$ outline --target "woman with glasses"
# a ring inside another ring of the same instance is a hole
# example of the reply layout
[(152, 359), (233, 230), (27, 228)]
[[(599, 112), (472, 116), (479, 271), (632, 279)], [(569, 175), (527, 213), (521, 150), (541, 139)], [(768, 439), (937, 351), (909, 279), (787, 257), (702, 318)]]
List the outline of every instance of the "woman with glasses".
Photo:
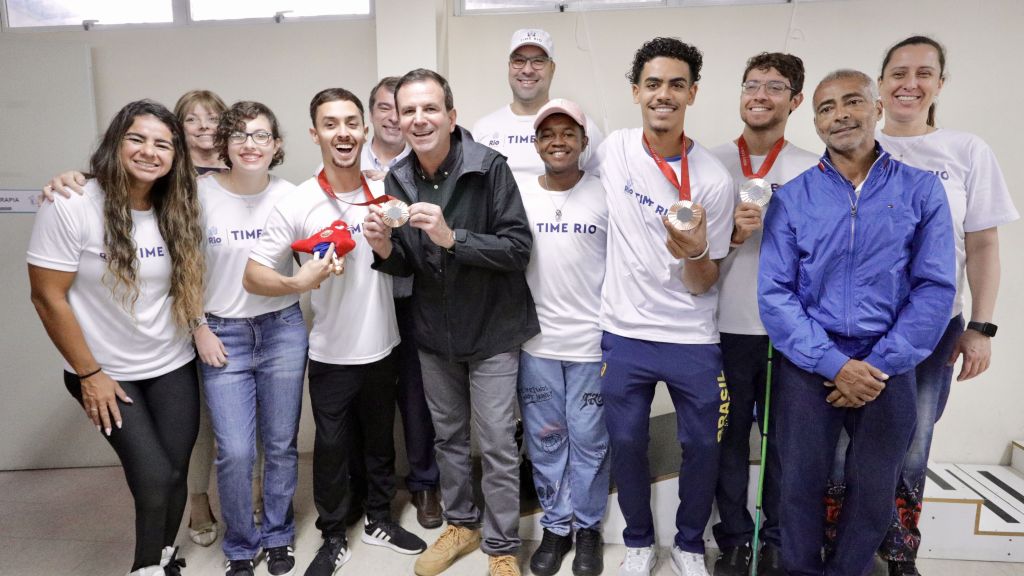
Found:
[(128, 104), (113, 119), (91, 159), (91, 172), (83, 193), (42, 205), (37, 215), (28, 250), (29, 275), (33, 303), (51, 339), (65, 359), (64, 384), (117, 453), (134, 500), (136, 541), (131, 576), (179, 575), (181, 562), (175, 558), (173, 544), (187, 499), (186, 472), (198, 425), (199, 403), (193, 347), (187, 334), (202, 310), (203, 264), (202, 237), (194, 174), (180, 121), (164, 106), (146, 99)]
[[(199, 178), (198, 185), (206, 233), (206, 322), (193, 333), (203, 372), (203, 386), (217, 444), (217, 474), (222, 513), (227, 527), (222, 545), (227, 561), (227, 576), (252, 576), (260, 548), (267, 552), (268, 572), (275, 576), (294, 573), (292, 497), (297, 483), (297, 437), (307, 346), (307, 331), (296, 296), (267, 297), (250, 294), (243, 289), (241, 281), (248, 256), (274, 206), (294, 189), (293, 185), (268, 173), (283, 161), (284, 155), (276, 116), (263, 104), (244, 100), (233, 105), (221, 116), (214, 142), (228, 170)], [(258, 432), (264, 446), (263, 523), (258, 527), (254, 522), (251, 490)], [(290, 264), (279, 272), (290, 277)]]

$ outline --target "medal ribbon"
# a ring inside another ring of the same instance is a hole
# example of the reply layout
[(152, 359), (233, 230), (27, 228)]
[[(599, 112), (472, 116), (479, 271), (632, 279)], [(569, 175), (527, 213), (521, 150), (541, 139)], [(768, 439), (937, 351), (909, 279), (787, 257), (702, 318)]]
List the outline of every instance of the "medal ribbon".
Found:
[(748, 146), (742, 134), (737, 141), (741, 166), (744, 176), (749, 179), (758, 178), (763, 178), (770, 170), (785, 144), (785, 139), (781, 138), (775, 143), (769, 152), (764, 161), (756, 173), (752, 169), (751, 157)]
[(380, 205), (396, 198), (389, 195), (385, 194), (375, 198), (372, 194), (370, 190), (365, 176), (361, 174), (361, 183), (364, 194), (367, 200), (364, 202), (358, 203), (348, 202), (337, 197), (330, 184), (326, 176), (325, 170), (321, 170), (317, 177), (317, 181), (321, 188), (327, 196), (335, 200), (354, 206), (359, 206)]
[(647, 152), (654, 160), (658, 167), (666, 178), (679, 192), (679, 199), (689, 201), (691, 197), (685, 132), (681, 136), (680, 171), (680, 178), (677, 178), (675, 172), (665, 159), (652, 149), (644, 133), (642, 139), (644, 147)]

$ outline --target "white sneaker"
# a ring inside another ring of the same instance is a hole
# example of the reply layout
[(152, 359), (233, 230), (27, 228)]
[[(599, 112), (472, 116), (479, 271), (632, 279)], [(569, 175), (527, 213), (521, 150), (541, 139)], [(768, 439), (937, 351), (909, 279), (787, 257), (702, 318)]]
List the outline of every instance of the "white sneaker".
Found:
[(709, 576), (706, 567), (705, 558), (703, 554), (686, 552), (681, 550), (678, 546), (673, 546), (671, 553), (672, 566), (673, 570), (677, 576)]
[(657, 563), (657, 554), (654, 546), (636, 548), (630, 547), (626, 547), (626, 554), (619, 568), (618, 576), (651, 576)]

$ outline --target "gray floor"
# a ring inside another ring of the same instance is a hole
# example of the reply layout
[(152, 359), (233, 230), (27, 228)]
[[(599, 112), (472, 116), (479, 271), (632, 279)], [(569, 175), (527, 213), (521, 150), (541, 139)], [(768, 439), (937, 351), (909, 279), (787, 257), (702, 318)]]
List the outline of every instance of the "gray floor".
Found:
[[(133, 548), (133, 539), (131, 499), (119, 467), (14, 472), (0, 472), (0, 576), (119, 576), (127, 572)], [(353, 557), (337, 574), (382, 576), (411, 575), (415, 558), (364, 545), (352, 533), (351, 537)], [(315, 517), (311, 493), (310, 456), (304, 454), (300, 461), (300, 482), (295, 501), (298, 530), (296, 550), (300, 574), (319, 546), (320, 538), (314, 525)], [(922, 560), (918, 567), (928, 576), (1024, 576), (1024, 564)], [(188, 562), (187, 576), (218, 576), (224, 573), (219, 541), (210, 548), (200, 548), (191, 543), (184, 528), (178, 541)], [(486, 576), (487, 558), (477, 551), (457, 562), (445, 576)], [(441, 530), (423, 530), (416, 524), (413, 508), (407, 504), (407, 494), (400, 491), (394, 507), (405, 525), (430, 543)], [(606, 574), (613, 575), (623, 553), (621, 545), (607, 545), (605, 554)], [(673, 574), (667, 558), (667, 551), (663, 550), (656, 574), (667, 576)], [(524, 574), (528, 574), (528, 557), (537, 542), (526, 542), (521, 557)], [(570, 575), (571, 554), (559, 575)], [(257, 569), (257, 576), (266, 575), (265, 566)], [(713, 562), (714, 550), (708, 553), (709, 567)]]

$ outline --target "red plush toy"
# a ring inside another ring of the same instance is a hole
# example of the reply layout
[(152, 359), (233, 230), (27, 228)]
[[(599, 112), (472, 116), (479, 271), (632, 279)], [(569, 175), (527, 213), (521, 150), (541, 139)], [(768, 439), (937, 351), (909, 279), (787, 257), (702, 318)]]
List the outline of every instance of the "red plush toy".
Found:
[(326, 253), (331, 243), (335, 245), (334, 255), (340, 258), (355, 248), (355, 242), (352, 238), (347, 224), (341, 219), (333, 221), (331, 225), (305, 239), (293, 242), (291, 248), (296, 251), (317, 255), (322, 258)]

